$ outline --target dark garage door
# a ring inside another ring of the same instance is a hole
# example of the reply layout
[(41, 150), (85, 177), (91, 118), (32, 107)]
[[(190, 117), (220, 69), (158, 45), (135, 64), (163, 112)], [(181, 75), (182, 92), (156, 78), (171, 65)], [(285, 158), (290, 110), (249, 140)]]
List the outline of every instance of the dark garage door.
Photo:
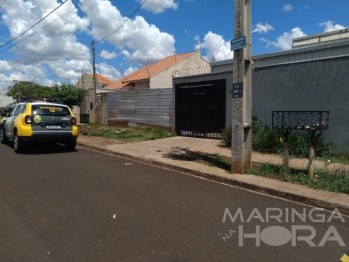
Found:
[(177, 135), (186, 136), (212, 138), (219, 138), (221, 132), (225, 127), (226, 103), (226, 80), (218, 80), (215, 81), (179, 84), (175, 85), (175, 128)]

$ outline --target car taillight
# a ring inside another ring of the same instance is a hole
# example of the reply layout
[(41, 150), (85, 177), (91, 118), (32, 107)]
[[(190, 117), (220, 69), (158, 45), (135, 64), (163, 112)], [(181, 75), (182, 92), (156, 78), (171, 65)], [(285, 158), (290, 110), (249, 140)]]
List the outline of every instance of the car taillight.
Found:
[(25, 116), (25, 123), (28, 124), (32, 124), (33, 122), (33, 117), (29, 115)]
[(77, 123), (77, 121), (75, 117), (72, 117), (71, 119), (71, 123), (72, 125), (76, 125)]

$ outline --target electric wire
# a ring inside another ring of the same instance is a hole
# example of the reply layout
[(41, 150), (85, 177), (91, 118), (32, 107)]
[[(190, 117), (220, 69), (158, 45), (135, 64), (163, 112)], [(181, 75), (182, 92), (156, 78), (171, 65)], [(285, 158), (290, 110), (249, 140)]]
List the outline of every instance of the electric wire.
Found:
[[(59, 19), (63, 17), (72, 11), (76, 10), (73, 8), (63, 15), (45, 26), (39, 30), (28, 36), (17, 43), (18, 44), (22, 42), (30, 37), (34, 36), (37, 33), (41, 31), (45, 28), (53, 23)], [(78, 14), (77, 16), (70, 20), (69, 20), (62, 25), (55, 29), (47, 33), (47, 35), (49, 35), (55, 31), (61, 28), (72, 21), (79, 17)], [(35, 40), (30, 42), (23, 46), (17, 49), (17, 51), (19, 51), (23, 49), (29, 45), (35, 43), (41, 39), (43, 38), (41, 37), (40, 37)], [(15, 47), (15, 45), (12, 46), (0, 52), (0, 54), (6, 51)], [(92, 0), (85, 0), (81, 5), (81, 6), (85, 4)], [(87, 9), (88, 10), (94, 7), (100, 3), (98, 3), (94, 5)], [(1, 59), (11, 54), (7, 54), (5, 55), (0, 57), (0, 59)]]
[(148, 0), (146, 0), (130, 15), (114, 32), (113, 32), (100, 40), (96, 42), (96, 44), (104, 40), (114, 34), (121, 29), (122, 26), (137, 12)]
[(9, 43), (13, 42), (14, 40), (21, 36), (25, 33), (27, 32), (38, 24), (49, 16), (64, 4), (69, 0), (67, 0), (64, 2), (48, 14), (32, 26), (23, 32), (21, 34), (10, 40), (4, 44), (0, 46), (0, 48), (8, 44)]
[(3, 0), (2, 4), (1, 2), (0, 4), (0, 8), (3, 6), (6, 1), (7, 0)]

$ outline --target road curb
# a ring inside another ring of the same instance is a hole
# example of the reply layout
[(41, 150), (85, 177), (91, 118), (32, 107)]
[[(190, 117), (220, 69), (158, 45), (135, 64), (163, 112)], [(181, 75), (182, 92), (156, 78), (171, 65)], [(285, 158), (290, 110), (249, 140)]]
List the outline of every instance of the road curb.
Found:
[[(128, 154), (114, 151), (99, 147), (100, 146), (88, 144), (80, 142), (77, 142), (78, 145), (87, 148), (95, 150), (101, 152), (125, 158), (132, 160), (150, 164), (165, 168), (212, 180), (235, 186), (241, 188), (266, 194), (284, 199), (318, 207), (323, 208), (329, 211), (333, 211), (336, 207), (341, 214), (349, 215), (349, 206), (339, 204), (329, 201), (331, 199), (323, 200), (306, 196), (300, 194), (281, 191), (274, 188), (253, 184), (242, 181), (236, 179), (207, 173), (171, 164), (166, 163), (152, 159), (142, 157), (138, 157)], [(330, 193), (337, 194), (332, 192)]]

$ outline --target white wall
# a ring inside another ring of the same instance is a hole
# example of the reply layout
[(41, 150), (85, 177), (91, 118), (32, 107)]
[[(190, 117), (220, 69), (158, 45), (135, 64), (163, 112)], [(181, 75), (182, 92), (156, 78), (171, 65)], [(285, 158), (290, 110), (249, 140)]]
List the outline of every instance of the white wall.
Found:
[(4, 95), (1, 95), (0, 93), (0, 107), (7, 107), (9, 104), (14, 102), (15, 100), (8, 96)]
[(201, 58), (200, 52), (196, 52), (196, 53), (189, 57), (166, 69), (150, 78), (150, 89), (167, 88), (172, 88), (172, 75), (174, 71), (179, 70), (191, 69), (201, 67), (210, 67), (210, 63), (205, 60), (206, 59)]

